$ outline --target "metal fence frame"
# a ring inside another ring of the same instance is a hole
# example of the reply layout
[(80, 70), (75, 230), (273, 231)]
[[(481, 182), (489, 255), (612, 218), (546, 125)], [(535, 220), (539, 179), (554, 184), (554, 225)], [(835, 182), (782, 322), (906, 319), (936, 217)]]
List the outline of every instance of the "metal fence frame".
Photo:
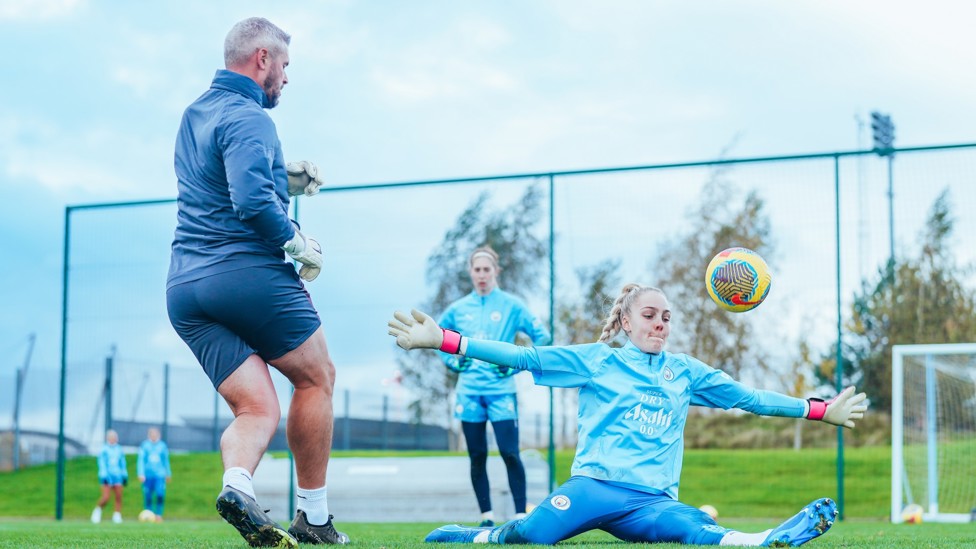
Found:
[[(842, 390), (842, 334), (841, 285), (840, 159), (847, 157), (867, 156), (884, 153), (888, 160), (888, 219), (890, 247), (889, 261), (893, 261), (895, 252), (894, 222), (893, 163), (897, 155), (918, 152), (976, 148), (976, 142), (900, 148), (883, 151), (873, 150), (855, 150), (781, 156), (723, 159), (689, 162), (528, 173), (491, 176), (352, 185), (322, 188), (321, 193), (352, 191), (373, 191), (388, 188), (457, 184), (515, 179), (546, 178), (549, 186), (549, 264), (550, 274), (549, 317), (550, 331), (554, 333), (555, 303), (554, 199), (556, 177), (717, 166), (832, 159), (834, 164), (835, 224), (837, 365), (835, 384), (838, 391)], [(176, 203), (176, 198), (72, 205), (65, 206), (63, 248), (60, 372), (59, 427), (56, 478), (56, 504), (55, 519), (63, 519), (65, 459), (65, 414), (68, 322), (70, 247), (72, 212), (85, 210), (140, 207)], [(843, 428), (837, 427), (837, 472), (838, 502), (841, 520), (844, 516), (844, 441)], [(554, 487), (555, 471), (554, 414), (554, 395), (551, 387), (549, 393), (549, 448), (550, 488)], [(293, 201), (293, 215), (298, 219), (299, 199)]]

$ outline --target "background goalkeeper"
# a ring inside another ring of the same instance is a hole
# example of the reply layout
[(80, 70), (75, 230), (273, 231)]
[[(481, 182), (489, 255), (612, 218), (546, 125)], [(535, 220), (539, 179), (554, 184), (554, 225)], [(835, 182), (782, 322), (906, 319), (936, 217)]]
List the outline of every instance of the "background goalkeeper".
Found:
[[(487, 422), (491, 421), (500, 454), (505, 464), (517, 518), (524, 517), (526, 509), (526, 484), (524, 467), (520, 459), (516, 384), (513, 375), (516, 370), (488, 362), (447, 354), (443, 358), (448, 368), (459, 373), (456, 391), (455, 417), (460, 419), (470, 461), (470, 476), (481, 513), (481, 526), (493, 526), (495, 522), (491, 500), (487, 466), (488, 451)], [(550, 333), (520, 299), (498, 288), (499, 256), (491, 247), (483, 246), (474, 250), (468, 258), (468, 270), (474, 290), (451, 304), (439, 319), (440, 326), (476, 336), (482, 339), (514, 343), (518, 333), (525, 333), (537, 346), (551, 342)]]
[[(805, 418), (851, 428), (866, 410), (865, 395), (850, 387), (829, 402), (791, 397), (783, 394), (750, 388), (692, 357), (664, 351), (671, 324), (671, 308), (662, 290), (632, 284), (625, 286), (612, 307), (599, 343), (559, 347), (529, 348), (470, 338), (440, 328), (430, 317), (416, 310), (411, 316), (397, 311), (388, 331), (403, 349), (432, 348), (532, 372), (537, 385), (579, 388), (579, 439), (571, 477), (526, 517), (494, 528), (443, 526), (427, 535), (428, 542), (555, 543), (593, 529), (601, 529), (620, 539), (633, 542), (667, 542), (705, 545), (798, 546), (828, 531), (837, 514), (836, 504), (829, 498), (817, 499), (777, 527), (760, 533), (745, 533), (719, 526), (707, 513), (677, 500), (683, 453), (683, 431), (689, 407), (736, 408), (762, 415)], [(628, 338), (620, 349), (607, 345), (622, 330)]]

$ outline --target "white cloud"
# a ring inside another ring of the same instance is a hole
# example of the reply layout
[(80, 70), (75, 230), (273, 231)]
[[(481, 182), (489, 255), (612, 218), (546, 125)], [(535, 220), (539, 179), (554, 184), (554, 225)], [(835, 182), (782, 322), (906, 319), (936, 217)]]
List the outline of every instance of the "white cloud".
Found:
[(10, 178), (34, 183), (61, 194), (80, 191), (96, 196), (119, 197), (140, 197), (171, 194), (157, 189), (170, 187), (171, 155), (159, 155), (159, 150), (168, 150), (173, 146), (169, 141), (139, 134), (137, 126), (129, 126), (131, 133), (114, 128), (98, 127), (76, 133), (45, 121), (21, 119), (7, 113), (1, 118), (6, 121), (0, 128), (0, 170)]
[(72, 14), (86, 4), (86, 0), (0, 0), (0, 21), (37, 20), (45, 20), (66, 17)]

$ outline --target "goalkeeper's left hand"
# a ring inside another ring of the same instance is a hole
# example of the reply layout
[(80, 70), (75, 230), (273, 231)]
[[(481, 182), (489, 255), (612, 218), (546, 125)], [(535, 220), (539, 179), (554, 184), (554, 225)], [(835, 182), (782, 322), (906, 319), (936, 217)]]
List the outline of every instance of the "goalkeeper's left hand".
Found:
[(868, 406), (862, 403), (866, 400), (866, 393), (855, 393), (855, 387), (850, 386), (831, 400), (826, 402), (820, 399), (808, 399), (809, 407), (807, 418), (813, 420), (820, 420), (835, 425), (852, 429), (856, 426), (854, 420), (863, 418)]
[(448, 369), (456, 373), (462, 373), (470, 369), (473, 363), (471, 358), (464, 356), (454, 355), (449, 357), (445, 364)]
[(286, 169), (288, 176), (288, 194), (291, 196), (297, 196), (303, 194), (310, 197), (318, 193), (323, 182), (320, 177), (318, 168), (314, 163), (307, 161), (301, 161), (297, 162), (290, 162), (286, 165)]

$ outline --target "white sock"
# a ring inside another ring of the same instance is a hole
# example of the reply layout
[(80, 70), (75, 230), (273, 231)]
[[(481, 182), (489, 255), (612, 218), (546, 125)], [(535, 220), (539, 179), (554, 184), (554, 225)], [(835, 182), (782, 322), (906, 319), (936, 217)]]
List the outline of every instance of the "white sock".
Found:
[(327, 499), (327, 485), (317, 489), (305, 489), (298, 487), (296, 492), (297, 498), (297, 509), (304, 511), (309, 524), (319, 526), (326, 524), (329, 519), (329, 513)]
[(245, 469), (241, 467), (232, 467), (225, 471), (223, 477), (223, 486), (229, 486), (238, 490), (244, 493), (250, 497), (256, 500), (255, 492), (254, 492), (251, 474)]
[(735, 531), (729, 531), (724, 535), (719, 544), (721, 546), (759, 546), (764, 542), (766, 538), (772, 531), (772, 528), (763, 532), (757, 533), (746, 533)]
[(482, 520), (489, 520), (493, 521), (495, 520), (494, 515), (492, 510), (482, 513)]
[(525, 518), (527, 515), (527, 513), (516, 513), (513, 518), (517, 520), (520, 519)]
[(491, 532), (491, 530), (485, 530), (478, 533), (472, 541), (472, 543), (488, 543), (488, 539)]

